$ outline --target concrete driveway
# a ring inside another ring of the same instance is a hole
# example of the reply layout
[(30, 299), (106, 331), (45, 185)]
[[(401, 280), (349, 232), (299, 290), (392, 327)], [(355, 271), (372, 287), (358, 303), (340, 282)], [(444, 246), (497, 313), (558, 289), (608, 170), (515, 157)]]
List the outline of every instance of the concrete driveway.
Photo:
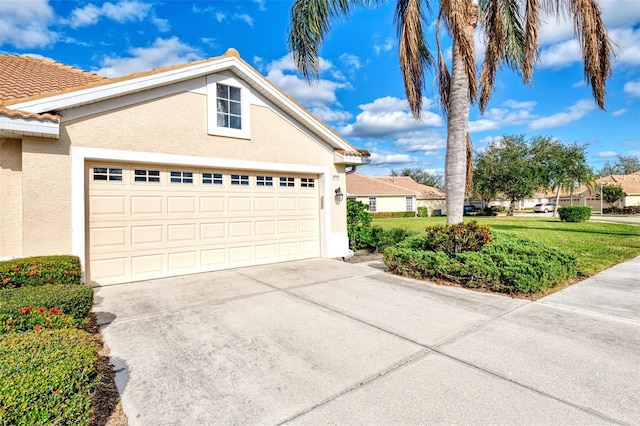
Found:
[(95, 309), (115, 366), (117, 384), (130, 425), (359, 424), (399, 425), (418, 424), (638, 424), (640, 413), (640, 257), (537, 302), (533, 302), (410, 280), (386, 274), (376, 267), (317, 259), (97, 288)]

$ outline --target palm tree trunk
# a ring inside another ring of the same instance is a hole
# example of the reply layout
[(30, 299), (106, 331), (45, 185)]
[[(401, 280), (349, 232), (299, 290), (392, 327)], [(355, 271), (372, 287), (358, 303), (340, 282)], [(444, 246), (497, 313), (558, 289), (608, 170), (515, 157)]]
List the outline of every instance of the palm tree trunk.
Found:
[(447, 217), (447, 224), (455, 224), (463, 221), (463, 210), (465, 194), (467, 162), (466, 139), (468, 127), (470, 103), (469, 94), (469, 82), (462, 57), (454, 41), (452, 57), (452, 67), (447, 126), (447, 145), (445, 165), (445, 174)]

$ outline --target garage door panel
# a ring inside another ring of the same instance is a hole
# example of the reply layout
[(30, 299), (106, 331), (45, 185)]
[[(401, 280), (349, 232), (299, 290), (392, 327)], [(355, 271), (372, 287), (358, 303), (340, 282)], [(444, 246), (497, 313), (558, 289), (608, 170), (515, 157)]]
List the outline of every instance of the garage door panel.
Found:
[(222, 222), (220, 223), (201, 223), (200, 226), (201, 231), (200, 235), (202, 241), (221, 239), (226, 237), (226, 230), (227, 222)]
[(108, 216), (122, 216), (126, 214), (127, 196), (122, 196), (109, 195), (105, 196), (98, 196), (91, 199), (90, 206), (90, 216), (93, 216), (94, 218)]
[(99, 248), (110, 247), (108, 248), (119, 247), (121, 248), (127, 245), (126, 233), (128, 229), (124, 226), (118, 226), (116, 227), (111, 227), (92, 229), (90, 232), (91, 247), (95, 248)]
[(187, 213), (196, 214), (196, 196), (186, 196), (182, 197), (169, 196), (167, 199), (167, 213), (170, 215), (183, 214)]
[(227, 258), (227, 248), (219, 248), (217, 249), (205, 249), (200, 252), (200, 260), (201, 266), (205, 268), (210, 267), (223, 266), (228, 263)]
[(226, 211), (226, 197), (218, 197), (204, 196), (200, 198), (200, 213), (220, 213)]
[(164, 267), (164, 254), (148, 254), (150, 255), (134, 256), (131, 257), (131, 274), (136, 275), (143, 274), (153, 272), (159, 272), (163, 271)]
[(131, 214), (134, 215), (159, 215), (164, 213), (163, 206), (164, 197), (160, 195), (156, 196), (147, 196), (137, 195), (131, 197)]
[(201, 172), (193, 170), (193, 184), (170, 183), (170, 171), (176, 168), (152, 166), (154, 170), (160, 169), (160, 183), (133, 182), (135, 169), (151, 169), (144, 165), (116, 165), (123, 169), (123, 180), (117, 183), (91, 182), (91, 173), (87, 199), (89, 229), (87, 235), (89, 280), (102, 284), (108, 284), (236, 267), (315, 257), (320, 255), (319, 220), (319, 196), (317, 188), (300, 188), (301, 177), (295, 177), (295, 187), (263, 186), (257, 185), (259, 173), (239, 172), (249, 176), (249, 186), (230, 186), (229, 176), (239, 171), (222, 171), (224, 185), (203, 185)]
[(197, 242), (197, 225), (194, 223), (190, 223), (188, 224), (177, 224), (167, 225), (167, 236), (168, 234), (167, 242), (170, 244), (178, 242)]
[(170, 271), (174, 271), (187, 268), (192, 270), (198, 266), (197, 259), (198, 255), (197, 251), (190, 251), (186, 252), (168, 253), (168, 266)]

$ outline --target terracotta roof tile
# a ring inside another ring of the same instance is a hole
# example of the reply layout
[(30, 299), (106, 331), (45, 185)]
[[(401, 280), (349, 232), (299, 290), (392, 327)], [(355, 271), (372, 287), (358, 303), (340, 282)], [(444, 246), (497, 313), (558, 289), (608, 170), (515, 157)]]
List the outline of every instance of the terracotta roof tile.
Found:
[(410, 177), (406, 176), (391, 176), (389, 177), (374, 177), (374, 179), (411, 190), (419, 193), (424, 198), (445, 198), (445, 192), (440, 189), (426, 185), (420, 184), (418, 183)]
[(34, 119), (40, 121), (48, 121), (56, 123), (60, 122), (60, 116), (56, 114), (44, 113), (45, 114), (30, 113), (22, 111), (16, 110), (11, 110), (0, 106), (0, 115), (13, 118)]
[(355, 173), (351, 174), (348, 174), (346, 178), (347, 184), (347, 195), (365, 196), (370, 195), (419, 195), (419, 192), (378, 180), (375, 178), (365, 176)]
[(106, 78), (95, 74), (86, 72), (76, 68), (58, 63), (50, 60), (31, 57), (4, 54), (0, 56), (0, 103), (6, 103), (11, 100), (57, 92), (72, 88), (78, 88), (93, 82), (107, 80)]

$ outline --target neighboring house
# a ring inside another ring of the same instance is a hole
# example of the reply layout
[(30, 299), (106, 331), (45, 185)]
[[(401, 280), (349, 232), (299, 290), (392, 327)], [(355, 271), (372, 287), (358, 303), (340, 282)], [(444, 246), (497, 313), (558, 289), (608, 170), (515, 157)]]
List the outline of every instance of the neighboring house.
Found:
[(347, 175), (347, 197), (360, 201), (369, 206), (369, 211), (373, 213), (378, 212), (398, 212), (411, 211), (416, 212), (419, 206), (427, 207), (430, 215), (439, 210), (441, 214), (445, 214), (445, 197), (444, 192), (436, 188), (419, 184), (409, 177), (370, 177), (354, 173)]
[(369, 153), (355, 148), (273, 85), (230, 49), (223, 56), (113, 79), (108, 79), (51, 61), (27, 57), (0, 54), (0, 258), (53, 254), (76, 254), (82, 259), (88, 283), (107, 284), (315, 257), (341, 257), (349, 254), (346, 224), (346, 203), (336, 201), (336, 189), (346, 187), (345, 169), (369, 163)]
[(620, 186), (627, 195), (625, 198), (613, 204), (609, 204), (603, 201), (602, 207), (605, 208), (613, 206), (622, 207), (636, 206), (640, 205), (640, 171), (625, 175), (610, 175), (602, 177), (596, 180), (593, 187), (582, 186), (575, 190), (572, 197), (568, 194), (562, 194), (559, 205), (564, 206), (572, 204), (579, 205), (591, 206), (594, 211), (600, 211), (601, 202), (600, 204), (599, 184), (606, 185)]

